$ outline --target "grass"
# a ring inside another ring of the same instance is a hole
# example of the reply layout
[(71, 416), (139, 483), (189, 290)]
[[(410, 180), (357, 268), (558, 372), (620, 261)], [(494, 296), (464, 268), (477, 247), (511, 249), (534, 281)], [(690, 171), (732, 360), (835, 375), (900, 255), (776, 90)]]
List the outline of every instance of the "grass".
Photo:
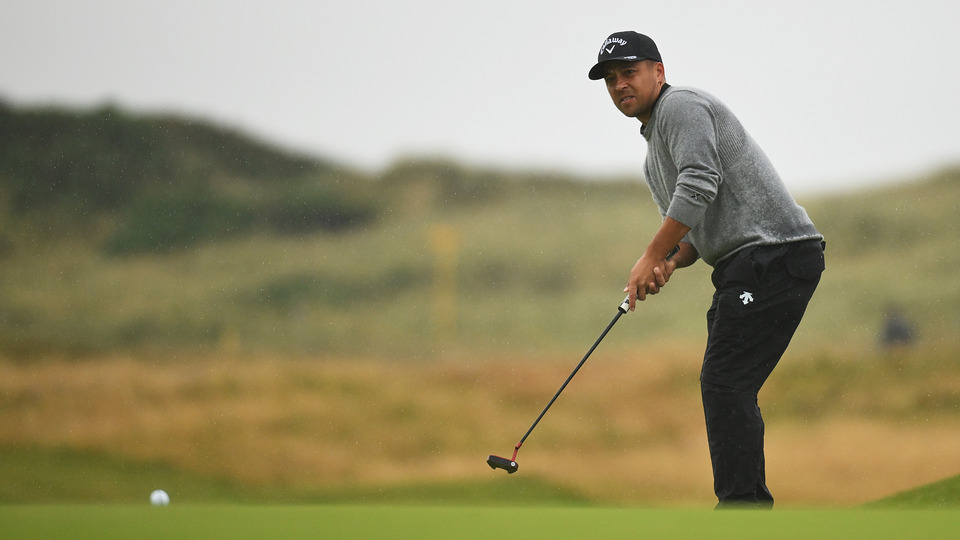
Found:
[(549, 539), (576, 538), (715, 538), (852, 539), (950, 538), (960, 526), (960, 512), (849, 510), (845, 511), (803, 510), (766, 512), (685, 510), (647, 510), (616, 508), (514, 508), (374, 506), (215, 506), (207, 505), (154, 508), (143, 506), (55, 506), (0, 507), (5, 538), (59, 538), (68, 533), (71, 538), (232, 538), (384, 538), (538, 538)]
[[(660, 220), (643, 185), (585, 186), (521, 191), (512, 197), (474, 206), (396, 213), (381, 223), (350, 234), (317, 233), (300, 236), (251, 235), (160, 255), (107, 257), (95, 248), (105, 233), (97, 228), (80, 232), (51, 218), (32, 223), (4, 223), (4, 263), (0, 268), (0, 349), (13, 358), (41, 357), (47, 354), (98, 355), (119, 350), (131, 352), (204, 348), (237, 354), (342, 355), (378, 356), (400, 360), (445, 358), (463, 353), (567, 353), (591, 342), (618, 303), (625, 275)], [(871, 349), (888, 310), (895, 305), (918, 326), (921, 338), (932, 342), (956, 334), (960, 324), (960, 276), (943, 270), (960, 264), (953, 233), (960, 224), (954, 209), (960, 198), (960, 183), (946, 172), (943, 179), (801, 201), (828, 239), (828, 268), (796, 342), (801, 347), (842, 343), (852, 348)], [(620, 346), (644, 340), (699, 340), (704, 336), (704, 315), (710, 296), (709, 268), (701, 264), (677, 274), (667, 290), (642, 308), (644, 335), (614, 333), (609, 339)], [(431, 239), (438, 230), (450, 230), (455, 258), (449, 299), (439, 287), (440, 254)]]
[(930, 484), (917, 487), (867, 504), (868, 508), (888, 509), (892, 508), (899, 509), (957, 509), (960, 505), (960, 474)]
[(517, 478), (508, 483), (493, 479), (437, 482), (411, 482), (406, 484), (365, 486), (355, 485), (341, 487), (244, 484), (232, 479), (199, 474), (191, 474), (162, 463), (118, 458), (103, 454), (65, 449), (7, 448), (0, 452), (0, 474), (4, 479), (0, 492), (0, 504), (50, 504), (52, 500), (62, 504), (137, 504), (146, 502), (145, 495), (158, 486), (165, 486), (177, 505), (220, 504), (408, 504), (478, 505), (483, 506), (512, 504), (548, 506), (590, 505), (592, 501), (574, 490), (535, 478)]
[[(704, 264), (676, 275), (665, 292), (622, 319), (520, 453), (521, 473), (505, 478), (482, 463), (488, 453), (507, 453), (616, 310), (624, 276), (658, 219), (643, 186), (568, 187), (527, 192), (485, 205), (401, 212), (377, 226), (349, 235), (250, 236), (161, 255), (110, 258), (94, 248), (105, 233), (96, 227), (65, 236), (56, 222), (17, 223), (4, 215), (0, 254), (0, 466), (15, 483), (0, 486), (1, 502), (138, 501), (157, 486), (185, 501), (315, 502), (346, 501), (477, 504), (518, 499), (564, 504), (706, 507), (713, 502), (697, 384), (710, 282)], [(768, 478), (779, 501), (788, 508), (858, 505), (957, 474), (960, 369), (955, 364), (960, 294), (956, 240), (959, 183), (949, 172), (929, 181), (802, 202), (828, 238), (828, 270), (791, 349), (760, 397), (767, 419)], [(453, 324), (438, 324), (436, 230), (450, 231), (457, 256)], [(896, 303), (919, 328), (919, 340), (909, 349), (888, 352), (875, 346), (887, 307)]]
[[(148, 360), (130, 357), (0, 364), (0, 476), (0, 503), (138, 502), (157, 486), (183, 502), (336, 502), (497, 504), (507, 502), (710, 507), (711, 483), (697, 384), (697, 347), (671, 344), (646, 348), (642, 355), (619, 348), (603, 348), (587, 363), (520, 452), (521, 472), (509, 477), (485, 466), (486, 454), (507, 454), (577, 361), (544, 357), (476, 358), (405, 364), (376, 358), (193, 357)], [(954, 430), (959, 413), (950, 389), (960, 370), (949, 358), (918, 349), (899, 353), (899, 367), (865, 358), (828, 357), (806, 362), (791, 353), (760, 395), (767, 419), (768, 478), (780, 505), (789, 508), (857, 505), (956, 474), (960, 442)]]
[[(567, 353), (591, 342), (620, 300), (624, 277), (660, 220), (643, 185), (583, 186), (519, 190), (514, 196), (481, 204), (396, 213), (378, 224), (350, 234), (315, 233), (298, 236), (252, 235), (158, 255), (108, 257), (95, 248), (111, 226), (80, 231), (45, 217), (34, 223), (4, 222), (4, 264), (0, 269), (0, 350), (15, 358), (61, 353), (76, 355), (202, 348), (239, 354), (328, 354), (376, 356), (400, 360), (445, 358), (463, 353)], [(960, 264), (953, 233), (960, 224), (954, 210), (960, 194), (951, 172), (941, 178), (873, 191), (801, 200), (828, 240), (828, 270), (796, 341), (801, 346), (841, 342), (860, 349), (872, 348), (886, 312), (895, 305), (918, 326), (925, 341), (956, 335), (960, 322), (960, 276), (943, 270)], [(699, 340), (704, 336), (704, 313), (711, 295), (708, 266), (701, 264), (677, 274), (667, 290), (642, 308), (644, 340)], [(441, 254), (432, 239), (438, 230), (450, 231), (453, 275), (447, 281), (439, 274)], [(615, 344), (638, 343), (637, 335), (616, 333), (609, 338)]]
[[(523, 447), (518, 475), (490, 470), (483, 461), (488, 453), (507, 454), (618, 306), (626, 273), (661, 220), (641, 183), (577, 183), (464, 170), (453, 164), (410, 164), (387, 171), (377, 187), (381, 217), (349, 232), (320, 232), (308, 222), (330, 194), (275, 180), (288, 175), (268, 155), (254, 161), (256, 147), (227, 145), (255, 169), (245, 173), (221, 166), (209, 188), (230, 199), (278, 203), (297, 212), (271, 227), (247, 227), (244, 208), (215, 204), (205, 231), (182, 219), (170, 231), (168, 215), (182, 215), (193, 195), (165, 206), (141, 193), (143, 205), (86, 215), (74, 196), (35, 212), (0, 211), (0, 533), (1, 537), (451, 537), (721, 537), (834, 538), (943, 537), (957, 530), (958, 464), (960, 285), (956, 231), (960, 228), (960, 170), (945, 170), (877, 190), (805, 197), (801, 201), (827, 240), (828, 270), (790, 351), (760, 396), (767, 423), (767, 476), (779, 505), (776, 513), (712, 513), (711, 477), (697, 384), (711, 271), (703, 264), (676, 274), (665, 292), (623, 319)], [(913, 322), (920, 338), (909, 348), (888, 351), (875, 346), (884, 317), (894, 306)], [(172, 508), (149, 508), (146, 496), (157, 487), (171, 492)], [(124, 233), (139, 231), (130, 250), (105, 250)], [(95, 168), (86, 168), (94, 198), (105, 196)], [(13, 210), (17, 193), (2, 191), (0, 208)], [(18, 178), (20, 187), (40, 186), (30, 172)], [(141, 252), (157, 242), (173, 249), (161, 253)], [(183, 233), (189, 247), (167, 245)]]
[(5, 478), (0, 493), (0, 503), (33, 504), (57, 501), (64, 503), (81, 503), (95, 501), (101, 504), (130, 503), (144, 500), (143, 492), (152, 490), (152, 486), (177, 486), (176, 495), (183, 502), (226, 501), (247, 502), (253, 494), (250, 489), (227, 480), (208, 478), (183, 472), (161, 463), (120, 459), (99, 453), (71, 450), (66, 448), (48, 449), (40, 447), (24, 448), (8, 448), (0, 452), (0, 474)]

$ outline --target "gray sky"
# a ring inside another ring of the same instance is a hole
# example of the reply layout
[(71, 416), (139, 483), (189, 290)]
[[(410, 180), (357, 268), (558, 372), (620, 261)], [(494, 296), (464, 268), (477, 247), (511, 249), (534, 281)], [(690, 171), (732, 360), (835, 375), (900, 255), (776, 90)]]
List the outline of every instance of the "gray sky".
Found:
[(945, 0), (883, 1), (808, 0), (800, 3), (672, 0), (667, 2), (486, 0), (272, 1), (172, 0), (161, 2), (91, 0), (20, 0), (5, 6), (0, 21), (0, 98), (19, 104), (97, 105), (109, 101), (136, 112), (175, 112), (215, 120), (286, 147), (374, 171), (408, 155), (441, 155), (480, 165), (544, 168), (591, 174), (639, 174), (646, 149), (636, 122), (616, 112), (601, 82), (585, 77), (603, 40), (612, 32), (631, 29), (650, 35), (659, 43), (670, 84), (696, 86), (717, 95), (730, 106), (769, 154), (792, 190), (804, 192), (849, 188), (921, 173), (960, 160), (960, 72), (954, 55), (960, 50), (959, 5)]

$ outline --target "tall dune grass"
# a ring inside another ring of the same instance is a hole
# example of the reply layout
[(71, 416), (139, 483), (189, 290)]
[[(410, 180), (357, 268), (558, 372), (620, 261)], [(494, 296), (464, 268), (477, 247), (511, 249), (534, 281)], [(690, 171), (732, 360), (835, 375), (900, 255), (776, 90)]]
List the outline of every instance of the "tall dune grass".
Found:
[[(488, 453), (507, 454), (571, 369), (571, 363), (532, 355), (465, 358), (440, 362), (411, 362), (359, 357), (220, 357), (204, 354), (173, 359), (117, 356), (80, 361), (51, 359), (28, 363), (0, 362), (0, 438), (5, 448), (66, 450), (109, 456), (125, 462), (161, 464), (184, 475), (264, 489), (371, 492), (412, 484), (513, 480), (483, 463)], [(870, 356), (826, 357), (807, 363), (788, 357), (760, 395), (766, 413), (768, 478), (777, 498), (786, 506), (853, 505), (956, 474), (960, 442), (955, 427), (960, 411), (955, 390), (960, 368), (946, 356), (920, 349), (877, 361)], [(643, 348), (605, 348), (591, 359), (524, 445), (520, 453), (520, 477), (544, 480), (599, 503), (709, 506), (712, 488), (698, 389), (696, 347), (678, 342)], [(54, 492), (42, 500), (60, 500)]]
[[(44, 237), (42, 221), (29, 226), (9, 222), (4, 264), (0, 266), (0, 349), (14, 356), (36, 352), (101, 353), (113, 351), (200, 349), (261, 354), (359, 354), (408, 359), (476, 352), (566, 352), (589, 344), (615, 311), (626, 275), (660, 221), (643, 185), (567, 185), (553, 189), (519, 188), (512, 197), (481, 204), (398, 215), (363, 231), (346, 234), (319, 233), (295, 237), (258, 235), (224, 241), (162, 255), (109, 257), (96, 248), (109, 226)], [(945, 172), (945, 178), (869, 192), (801, 200), (827, 239), (828, 269), (795, 341), (798, 348), (829, 348), (840, 343), (872, 349), (887, 311), (895, 305), (915, 323), (921, 339), (935, 342), (960, 330), (960, 274), (951, 271), (960, 261), (957, 239), (960, 182)], [(652, 340), (703, 340), (704, 314), (710, 299), (709, 267), (702, 263), (677, 273), (664, 292), (640, 307), (609, 339), (613, 344), (642, 346)], [(455, 232), (454, 324), (437, 324), (437, 256), (429, 237), (439, 226)]]

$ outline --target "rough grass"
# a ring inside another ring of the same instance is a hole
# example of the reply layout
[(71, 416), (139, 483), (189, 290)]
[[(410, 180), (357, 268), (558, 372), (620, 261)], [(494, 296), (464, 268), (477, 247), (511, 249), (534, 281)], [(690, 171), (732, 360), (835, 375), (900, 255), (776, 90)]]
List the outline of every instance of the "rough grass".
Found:
[(0, 449), (0, 473), (5, 480), (0, 486), (0, 505), (7, 504), (145, 504), (151, 491), (163, 486), (177, 506), (186, 504), (403, 504), (486, 505), (591, 505), (591, 500), (577, 491), (534, 477), (517, 477), (506, 483), (493, 478), (477, 480), (452, 480), (391, 485), (313, 486), (292, 486), (285, 484), (262, 485), (182, 471), (160, 463), (141, 461), (85, 451), (33, 447)]
[[(63, 492), (49, 487), (61, 464), (78, 455), (91, 455), (146, 469), (145, 478), (170, 481), (162, 486), (136, 485), (141, 495), (158, 486), (189, 499), (250, 497), (254, 500), (380, 500), (493, 502), (511, 492), (516, 499), (666, 506), (711, 505), (711, 479), (698, 394), (696, 348), (671, 343), (638, 351), (605, 348), (587, 363), (519, 453), (520, 473), (509, 476), (485, 466), (486, 454), (507, 454), (575, 364), (550, 358), (506, 358), (417, 363), (358, 358), (246, 358), (189, 357), (148, 361), (121, 356), (84, 361), (56, 360), (28, 363), (0, 363), (0, 438), (9, 466), (33, 451), (49, 457), (20, 472), (16, 489), (3, 491), (5, 502), (77, 500), (82, 493), (111, 500), (128, 500), (134, 490), (103, 491), (99, 467), (65, 476)], [(804, 363), (791, 355), (760, 396), (767, 413), (768, 480), (782, 506), (852, 506), (956, 474), (960, 440), (956, 435), (957, 408), (931, 398), (930, 390), (960, 375), (957, 365), (918, 349), (902, 352), (901, 362), (911, 366), (909, 376), (890, 378), (885, 364), (861, 358)], [(151, 466), (168, 471), (159, 477)]]
[[(165, 254), (110, 258), (95, 249), (111, 224), (79, 230), (48, 215), (27, 224), (0, 218), (0, 351), (13, 359), (58, 354), (84, 355), (203, 348), (229, 354), (252, 354), (376, 356), (404, 361), (481, 354), (568, 354), (591, 343), (620, 300), (627, 273), (660, 220), (645, 188), (638, 184), (517, 190), (515, 196), (471, 205), (392, 214), (382, 222), (351, 234), (259, 235), (232, 239)], [(960, 200), (956, 171), (935, 178), (867, 192), (801, 200), (826, 237), (828, 268), (796, 342), (800, 346), (843, 344), (857, 351), (873, 347), (886, 313), (895, 305), (917, 326), (921, 338), (933, 343), (960, 330), (960, 273), (946, 271), (960, 264), (955, 235), (960, 219), (954, 209)], [(709, 268), (703, 263), (677, 274), (664, 292), (643, 307), (643, 334), (617, 333), (610, 342), (623, 346), (655, 338), (677, 341), (699, 340), (704, 336), (704, 314), (710, 298)], [(445, 231), (446, 243), (437, 244), (438, 233)]]

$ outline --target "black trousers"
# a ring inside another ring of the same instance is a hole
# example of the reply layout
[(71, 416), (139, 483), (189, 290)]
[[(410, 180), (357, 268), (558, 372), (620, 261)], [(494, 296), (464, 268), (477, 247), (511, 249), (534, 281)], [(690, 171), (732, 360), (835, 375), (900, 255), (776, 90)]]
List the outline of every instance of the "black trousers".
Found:
[(774, 500), (766, 485), (763, 443), (764, 425), (757, 399), (758, 393), (786, 349), (819, 282), (824, 267), (823, 242), (805, 241), (787, 244), (746, 248), (716, 266), (711, 278), (716, 289), (707, 317), (708, 340), (701, 373), (701, 391), (718, 506), (743, 505), (771, 506)]

